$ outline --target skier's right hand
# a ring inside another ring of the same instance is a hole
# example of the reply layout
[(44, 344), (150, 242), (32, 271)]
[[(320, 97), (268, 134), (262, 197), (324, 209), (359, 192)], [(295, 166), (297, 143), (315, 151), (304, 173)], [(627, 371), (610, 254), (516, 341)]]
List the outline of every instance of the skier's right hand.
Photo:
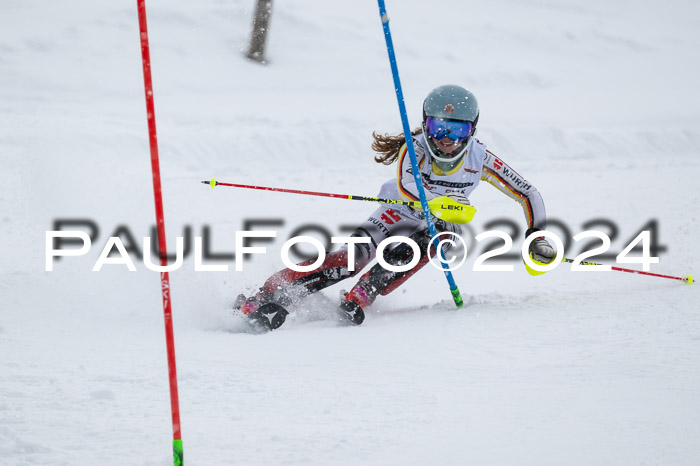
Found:
[(450, 192), (445, 195), (445, 196), (450, 198), (459, 203), (465, 205), (471, 205), (469, 199), (463, 194), (459, 192)]
[(437, 197), (428, 202), (432, 213), (436, 217), (449, 223), (462, 224), (470, 222), (472, 219), (476, 210), (469, 202), (468, 198), (460, 192), (450, 192), (443, 196)]

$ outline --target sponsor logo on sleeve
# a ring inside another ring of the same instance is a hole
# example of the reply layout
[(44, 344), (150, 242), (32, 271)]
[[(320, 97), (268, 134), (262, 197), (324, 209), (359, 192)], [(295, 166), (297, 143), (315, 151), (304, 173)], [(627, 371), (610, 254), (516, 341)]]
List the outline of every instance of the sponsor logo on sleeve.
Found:
[(504, 166), (503, 170), (503, 174), (506, 178), (510, 179), (515, 186), (523, 190), (527, 190), (531, 189), (532, 185), (527, 182), (520, 177), (517, 173), (511, 170)]

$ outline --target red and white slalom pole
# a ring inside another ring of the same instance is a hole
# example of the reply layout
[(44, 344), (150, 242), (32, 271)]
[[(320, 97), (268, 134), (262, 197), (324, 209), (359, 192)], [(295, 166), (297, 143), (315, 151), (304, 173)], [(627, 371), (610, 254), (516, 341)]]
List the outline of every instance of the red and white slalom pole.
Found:
[[(137, 0), (143, 67), (145, 92), (151, 160), (158, 238), (158, 247), (161, 266), (167, 266), (167, 251), (159, 163), (152, 80), (145, 4), (145, 0)], [(172, 418), (173, 436), (173, 446), (174, 466), (183, 466), (183, 450), (181, 433), (175, 353), (169, 275), (167, 271), (161, 273), (161, 287), (165, 327)]]

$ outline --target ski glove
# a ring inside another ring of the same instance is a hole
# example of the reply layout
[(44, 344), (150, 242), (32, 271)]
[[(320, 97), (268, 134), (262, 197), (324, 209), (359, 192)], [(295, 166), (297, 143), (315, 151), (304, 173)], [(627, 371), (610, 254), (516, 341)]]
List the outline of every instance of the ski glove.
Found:
[(552, 246), (548, 243), (544, 237), (539, 237), (532, 241), (529, 247), (530, 256), (535, 260), (542, 263), (547, 264), (551, 263), (555, 256), (555, 252)]
[(428, 202), (431, 211), (434, 216), (450, 223), (459, 224), (469, 223), (477, 210), (471, 206), (467, 197), (461, 193), (457, 192), (450, 192), (445, 195), (436, 197)]
[(463, 194), (459, 192), (454, 191), (446, 194), (445, 196), (450, 198), (459, 203), (465, 205), (471, 205), (468, 198)]
[[(538, 265), (547, 265), (552, 262), (556, 255), (554, 248), (550, 245), (544, 237), (538, 237), (533, 239), (529, 246), (529, 255)], [(530, 275), (539, 275), (546, 272), (536, 271), (526, 264), (526, 269)], [(529, 229), (526, 233), (526, 237), (532, 233), (538, 231), (537, 229)]]

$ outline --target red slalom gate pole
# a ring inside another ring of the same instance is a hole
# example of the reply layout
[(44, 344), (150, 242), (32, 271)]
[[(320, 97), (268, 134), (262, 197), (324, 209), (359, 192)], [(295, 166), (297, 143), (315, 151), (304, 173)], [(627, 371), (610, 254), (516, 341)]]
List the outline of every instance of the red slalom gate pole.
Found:
[[(145, 92), (153, 182), (158, 238), (158, 246), (161, 266), (167, 266), (167, 251), (160, 175), (152, 80), (145, 4), (145, 0), (137, 0), (143, 67)], [(161, 286), (166, 339), (173, 432), (173, 448), (174, 466), (183, 466), (183, 450), (181, 434), (174, 340), (170, 291), (169, 275), (167, 271), (161, 273)]]

